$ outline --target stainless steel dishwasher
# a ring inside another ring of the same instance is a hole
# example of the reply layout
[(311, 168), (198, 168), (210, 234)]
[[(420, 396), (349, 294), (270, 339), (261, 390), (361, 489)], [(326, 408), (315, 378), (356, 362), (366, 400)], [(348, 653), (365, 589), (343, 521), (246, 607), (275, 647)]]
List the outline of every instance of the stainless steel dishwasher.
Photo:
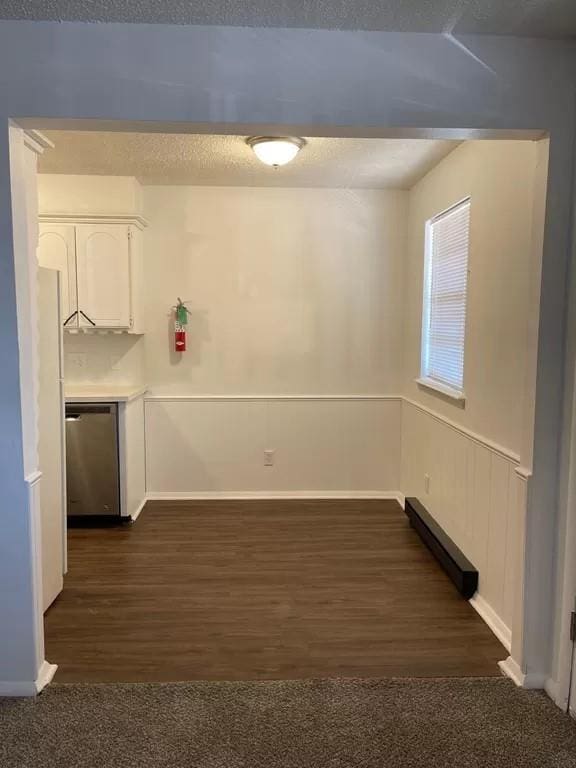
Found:
[(67, 403), (66, 408), (66, 437), (67, 511), (69, 517), (120, 516), (119, 450), (118, 445), (118, 407), (116, 403)]

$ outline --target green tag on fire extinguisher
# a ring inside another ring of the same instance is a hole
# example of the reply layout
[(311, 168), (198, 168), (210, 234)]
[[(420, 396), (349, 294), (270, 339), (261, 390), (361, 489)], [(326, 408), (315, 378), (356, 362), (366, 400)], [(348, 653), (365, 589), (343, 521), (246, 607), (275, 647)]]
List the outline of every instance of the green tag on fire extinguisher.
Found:
[(178, 298), (178, 302), (176, 308), (176, 322), (182, 327), (187, 325), (189, 311), (181, 300), (182, 299)]

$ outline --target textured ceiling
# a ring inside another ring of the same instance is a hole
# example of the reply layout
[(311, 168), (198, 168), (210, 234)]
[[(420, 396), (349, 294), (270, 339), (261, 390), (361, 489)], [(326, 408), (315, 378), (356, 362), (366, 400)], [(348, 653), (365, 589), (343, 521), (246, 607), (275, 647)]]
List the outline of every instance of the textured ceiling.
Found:
[(0, 19), (62, 20), (221, 25), (263, 27), (292, 27), (363, 30), (391, 30), (417, 32), (443, 32), (514, 35), (536, 37), (576, 37), (576, 0), (277, 0), (0, 0)]
[(293, 162), (277, 169), (262, 165), (245, 142), (245, 137), (224, 135), (51, 131), (44, 133), (56, 144), (54, 149), (46, 150), (40, 161), (39, 172), (81, 174), (135, 176), (144, 184), (166, 184), (308, 187), (393, 188), (405, 189), (411, 186), (456, 146), (458, 142), (434, 140), (311, 138)]

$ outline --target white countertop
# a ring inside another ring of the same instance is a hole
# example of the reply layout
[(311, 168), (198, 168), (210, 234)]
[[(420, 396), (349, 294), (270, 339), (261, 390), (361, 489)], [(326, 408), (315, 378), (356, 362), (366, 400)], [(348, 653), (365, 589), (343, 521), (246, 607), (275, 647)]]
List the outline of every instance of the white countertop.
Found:
[(111, 385), (101, 384), (99, 385), (73, 385), (65, 386), (65, 396), (66, 402), (90, 403), (105, 402), (129, 402), (143, 396), (147, 390), (147, 387), (143, 385)]

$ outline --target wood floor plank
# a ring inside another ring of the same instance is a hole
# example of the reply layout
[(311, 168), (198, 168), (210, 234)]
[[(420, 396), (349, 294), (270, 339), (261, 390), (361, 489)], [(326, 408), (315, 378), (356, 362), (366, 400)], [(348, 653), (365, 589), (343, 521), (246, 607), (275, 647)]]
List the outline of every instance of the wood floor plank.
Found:
[(497, 676), (497, 662), (508, 654), (467, 602), (461, 597), (414, 532), (396, 501), (294, 501), (149, 502), (134, 525), (115, 528), (77, 529), (69, 530), (69, 568), (63, 592), (45, 616), (47, 658), (58, 665), (58, 681), (149, 681), (402, 676)]

